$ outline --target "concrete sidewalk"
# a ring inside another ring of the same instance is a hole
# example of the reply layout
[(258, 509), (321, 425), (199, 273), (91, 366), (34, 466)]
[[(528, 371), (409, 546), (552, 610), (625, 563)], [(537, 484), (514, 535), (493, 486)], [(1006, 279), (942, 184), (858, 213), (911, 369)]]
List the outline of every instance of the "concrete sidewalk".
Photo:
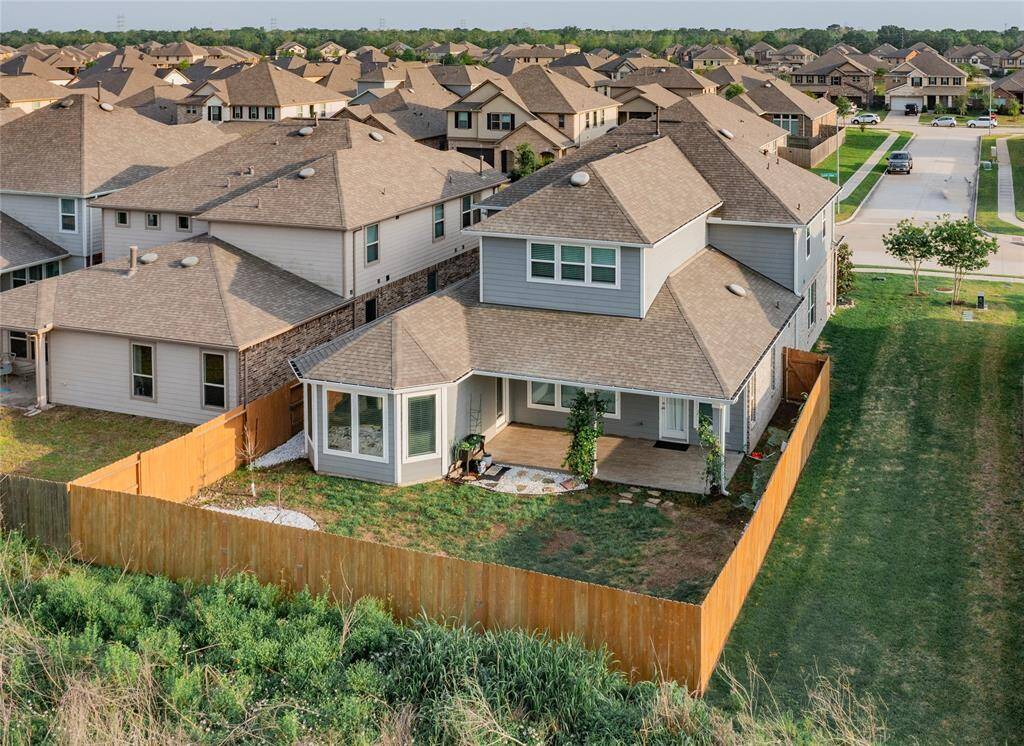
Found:
[(1015, 203), (1010, 156), (1006, 137), (997, 139), (996, 143), (998, 160), (998, 168), (997, 213), (1000, 220), (1024, 228), (1024, 222), (1017, 218), (1015, 208)]
[(842, 186), (839, 195), (840, 202), (850, 196), (850, 195), (871, 171), (874, 167), (886, 154), (888, 150), (898, 137), (898, 133), (893, 133), (886, 139)]

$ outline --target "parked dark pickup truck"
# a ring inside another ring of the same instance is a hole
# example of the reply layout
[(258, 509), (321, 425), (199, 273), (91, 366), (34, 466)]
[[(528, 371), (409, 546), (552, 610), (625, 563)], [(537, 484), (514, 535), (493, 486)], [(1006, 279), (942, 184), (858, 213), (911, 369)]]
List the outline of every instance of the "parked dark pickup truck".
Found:
[(888, 158), (888, 165), (887, 169), (889, 174), (900, 173), (908, 174), (912, 171), (913, 165), (912, 155), (907, 151), (894, 151)]
[(915, 116), (919, 114), (919, 105), (914, 103), (910, 103), (905, 105), (904, 109), (905, 115), (910, 116)]

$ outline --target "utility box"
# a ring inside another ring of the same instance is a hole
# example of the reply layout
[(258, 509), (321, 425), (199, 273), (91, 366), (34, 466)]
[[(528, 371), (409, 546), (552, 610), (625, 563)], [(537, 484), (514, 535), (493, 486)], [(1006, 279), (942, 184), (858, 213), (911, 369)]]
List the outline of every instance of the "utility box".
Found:
[(977, 310), (986, 310), (986, 301), (984, 293), (979, 293), (977, 297)]
[(981, 161), (982, 170), (988, 171), (992, 171), (992, 162), (987, 160)]

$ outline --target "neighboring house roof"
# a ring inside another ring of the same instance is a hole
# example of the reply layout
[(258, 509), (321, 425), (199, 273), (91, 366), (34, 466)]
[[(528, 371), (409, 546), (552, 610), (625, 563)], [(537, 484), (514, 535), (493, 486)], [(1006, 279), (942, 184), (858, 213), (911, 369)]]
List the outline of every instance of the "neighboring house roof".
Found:
[(272, 64), (278, 68), (290, 71), (297, 71), (305, 67), (309, 62), (304, 56), (298, 55), (293, 55), (287, 57), (267, 60)]
[(385, 53), (396, 55), (400, 55), (407, 51), (413, 51), (412, 47), (400, 41), (396, 41), (389, 44), (382, 49)]
[(604, 64), (608, 60), (599, 56), (582, 52), (576, 52), (554, 60), (549, 64), (552, 69), (564, 67), (581, 67), (593, 70)]
[(85, 81), (114, 69), (139, 67), (147, 70), (154, 74), (157, 67), (155, 58), (135, 47), (126, 47), (120, 50), (115, 50), (107, 53), (95, 60), (93, 64), (79, 73), (78, 81)]
[[(308, 137), (297, 134), (308, 122), (283, 121), (266, 125), (248, 135), (119, 192), (97, 200), (94, 206), (127, 209), (153, 208), (196, 215), (204, 219), (342, 229), (360, 226), (416, 207), (502, 183), (508, 178), (490, 168), (481, 173), (478, 161), (455, 151), (442, 151), (420, 145), (403, 136), (381, 133), (382, 142), (370, 136), (375, 129), (348, 119), (322, 119)], [(300, 178), (297, 173), (308, 166), (316, 172), (308, 178)]]
[(286, 51), (292, 48), (301, 49), (304, 51), (307, 50), (305, 46), (297, 42), (293, 41), (286, 41), (280, 45), (275, 48), (276, 52)]
[(331, 64), (327, 74), (319, 80), (317, 84), (337, 93), (343, 94), (349, 97), (355, 97), (358, 86), (357, 82), (361, 75), (361, 65), (356, 59), (343, 57), (338, 62)]
[(993, 84), (993, 90), (997, 91), (1001, 90), (1010, 93), (1015, 93), (1019, 94), (1024, 91), (1024, 70), (1020, 70), (1011, 75), (1000, 79)]
[(673, 65), (667, 65), (663, 67), (650, 67), (635, 71), (617, 80), (611, 80), (608, 84), (614, 95), (618, 97), (624, 89), (655, 83), (666, 89), (681, 89), (697, 91), (713, 90), (716, 86), (714, 82), (708, 78), (689, 69)]
[[(3, 294), (4, 326), (34, 330), (53, 323), (54, 328), (112, 334), (241, 349), (282, 332), (310, 318), (323, 314), (344, 302), (339, 296), (220, 240), (203, 236), (146, 250), (159, 258), (150, 264), (139, 264), (134, 274), (128, 273), (128, 258), (119, 259), (10, 290)], [(199, 261), (195, 266), (183, 267), (180, 260), (194, 255)]]
[(566, 177), (591, 162), (654, 140), (660, 137), (670, 137), (680, 151), (724, 202), (714, 216), (729, 220), (792, 224), (805, 224), (822, 210), (837, 192), (835, 185), (773, 154), (762, 152), (763, 144), (783, 135), (785, 131), (716, 95), (701, 95), (686, 98), (661, 113), (660, 122), (634, 119), (484, 200), (484, 206), (507, 208), (550, 183)]
[(153, 87), (167, 85), (161, 77), (156, 74), (156, 68), (141, 67), (111, 68), (75, 82), (68, 86), (69, 90), (86, 92), (90, 91), (95, 92), (97, 85), (112, 96), (115, 101), (126, 98)]
[(335, 101), (342, 99), (342, 95), (328, 88), (306, 80), (299, 75), (283, 70), (266, 60), (251, 67), (242, 70), (223, 80), (223, 93), (226, 97), (224, 102), (231, 105), (261, 105), (286, 106)]
[(928, 76), (946, 76), (965, 77), (965, 73), (956, 66), (934, 51), (922, 50), (908, 60), (894, 67), (890, 72), (894, 74), (905, 74), (916, 70)]
[(621, 56), (623, 57), (613, 57), (596, 69), (603, 73), (612, 73), (624, 66), (631, 66), (637, 69), (650, 68), (665, 68), (678, 67), (672, 61), (645, 56)]
[(118, 105), (131, 108), (139, 114), (155, 121), (169, 125), (177, 124), (176, 106), (179, 102), (189, 97), (190, 91), (183, 86), (166, 84), (151, 86), (118, 101)]
[(207, 53), (206, 49), (186, 40), (185, 41), (173, 42), (159, 47), (152, 50), (151, 54), (155, 57), (205, 57)]
[(508, 80), (531, 113), (572, 113), (613, 106), (617, 106), (617, 102), (548, 68), (537, 65), (533, 65), (511, 75)]
[(22, 53), (0, 64), (0, 72), (7, 75), (17, 75), (32, 74), (46, 81), (71, 81), (74, 76), (27, 53)]
[(877, 57), (891, 56), (895, 54), (899, 51), (896, 47), (889, 43), (884, 43), (869, 52), (870, 55)]
[(746, 55), (754, 56), (759, 53), (766, 52), (774, 52), (778, 51), (774, 46), (762, 40), (754, 44), (745, 51)]
[(429, 72), (433, 75), (439, 84), (447, 88), (468, 86), (474, 89), (483, 82), (503, 77), (498, 73), (487, 67), (480, 65), (457, 65), (432, 65), (428, 67)]
[(525, 60), (502, 56), (498, 56), (490, 61), (489, 68), (492, 72), (506, 77), (526, 68), (534, 65), (541, 64)]
[(601, 73), (585, 67), (572, 66), (568, 67), (550, 67), (553, 71), (570, 79), (582, 85), (592, 88), (608, 82), (609, 78)]
[(18, 107), (4, 107), (0, 109), (0, 126), (26, 115), (28, 112)]
[(82, 47), (82, 50), (94, 58), (98, 57), (102, 55), (116, 50), (116, 46), (106, 42), (92, 42)]
[(879, 67), (888, 67), (882, 59), (873, 58), (869, 55), (852, 56), (835, 51), (819, 57), (797, 68), (794, 73), (802, 75), (825, 75), (842, 66), (851, 66), (863, 75), (873, 75), (876, 68), (870, 66), (872, 58), (876, 61)]
[(83, 196), (123, 188), (231, 140), (233, 136), (219, 132), (217, 126), (202, 122), (186, 125), (167, 126), (142, 116), (130, 109), (115, 105), (107, 112), (90, 96), (73, 93), (58, 102), (3, 125), (0, 141), (0, 184), (4, 190), (75, 196)]
[(836, 111), (836, 106), (824, 98), (812, 98), (794, 87), (787, 82), (746, 65), (722, 66), (708, 75), (718, 84), (722, 92), (731, 83), (737, 83), (743, 86), (745, 92), (733, 98), (731, 102), (745, 107), (758, 114), (800, 114), (814, 119)]
[(589, 54), (600, 57), (606, 60), (617, 55), (615, 52), (609, 49), (601, 47), (590, 51)]
[(816, 57), (815, 53), (808, 49), (796, 44), (788, 44), (777, 50), (776, 54), (781, 57), (789, 57), (793, 56), (804, 57)]
[(649, 102), (659, 108), (664, 109), (671, 107), (680, 101), (681, 97), (673, 93), (655, 82), (650, 84), (640, 85), (633, 87), (627, 91), (618, 99), (622, 105), (639, 98)]
[(559, 148), (564, 149), (571, 147), (575, 144), (573, 140), (567, 137), (558, 129), (540, 118), (536, 118), (521, 124), (514, 130), (500, 140), (495, 143), (495, 147), (497, 147), (506, 140), (510, 138), (519, 138), (523, 133), (524, 128), (532, 131), (541, 137)]
[(38, 101), (54, 101), (69, 94), (65, 87), (56, 85), (29, 73), (28, 75), (0, 75), (0, 99), (12, 103)]
[[(710, 247), (701, 251), (666, 279), (644, 319), (480, 303), (478, 276), (473, 276), (379, 320), (348, 333), (291, 361), (294, 370), (301, 378), (392, 389), (453, 382), (473, 370), (655, 392), (731, 399), (736, 396), (757, 364), (798, 307), (800, 298), (775, 282)], [(739, 284), (748, 291), (744, 298), (729, 292), (729, 284)], [(600, 354), (595, 354), (594, 340), (600, 340)]]
[(560, 47), (543, 45), (525, 45), (506, 50), (501, 55), (505, 57), (515, 59), (535, 59), (533, 58), (554, 60), (566, 56), (566, 50)]
[(723, 60), (734, 60), (738, 59), (737, 55), (731, 51), (719, 45), (710, 45), (692, 56), (695, 59)]
[[(8, 272), (23, 267), (63, 258), (69, 255), (66, 250), (4, 213), (0, 212), (0, 272)], [(6, 307), (6, 295), (3, 301)]]

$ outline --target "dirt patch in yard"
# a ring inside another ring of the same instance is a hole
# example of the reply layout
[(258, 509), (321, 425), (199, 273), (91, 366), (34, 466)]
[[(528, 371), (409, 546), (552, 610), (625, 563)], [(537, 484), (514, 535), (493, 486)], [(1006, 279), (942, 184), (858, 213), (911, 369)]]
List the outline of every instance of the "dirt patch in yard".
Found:
[(545, 555), (550, 556), (567, 551), (579, 544), (581, 537), (576, 531), (570, 530), (556, 530), (544, 544), (542, 551)]

